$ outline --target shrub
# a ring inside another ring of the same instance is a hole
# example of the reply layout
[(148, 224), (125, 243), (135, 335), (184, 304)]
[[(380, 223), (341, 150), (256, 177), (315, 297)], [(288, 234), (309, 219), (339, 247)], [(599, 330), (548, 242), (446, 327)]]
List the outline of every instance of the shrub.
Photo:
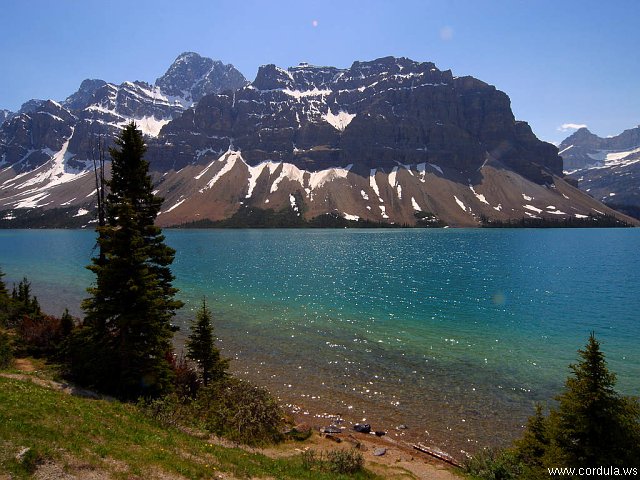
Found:
[(522, 472), (522, 467), (514, 454), (508, 450), (485, 449), (466, 461), (464, 465), (464, 469), (466, 473), (475, 478), (479, 478), (489, 480), (508, 480), (521, 478)]
[(322, 452), (318, 455), (314, 450), (306, 450), (301, 453), (301, 460), (303, 468), (310, 470), (317, 470), (341, 474), (353, 474), (362, 470), (364, 466), (364, 458), (362, 454), (354, 448), (349, 449), (339, 449), (326, 452)]
[(344, 474), (351, 474), (360, 471), (364, 465), (364, 459), (361, 453), (353, 448), (348, 450), (343, 449), (330, 451), (327, 454), (327, 459), (329, 470), (335, 473)]
[(172, 354), (170, 360), (170, 365), (174, 372), (174, 386), (176, 394), (181, 398), (183, 397), (192, 399), (196, 397), (198, 391), (201, 385), (200, 379), (196, 370), (187, 360), (182, 354), (179, 356)]
[(188, 416), (188, 405), (185, 405), (175, 393), (169, 394), (163, 397), (152, 399), (140, 399), (138, 402), (138, 408), (146, 415), (156, 420), (164, 426), (176, 427), (182, 424), (185, 419), (185, 412)]
[(264, 389), (234, 378), (229, 378), (200, 389), (194, 403), (195, 408), (206, 429), (214, 433), (248, 445), (258, 445), (277, 442), (282, 440), (283, 414), (275, 399)]
[(34, 317), (25, 315), (18, 326), (18, 333), (21, 345), (28, 353), (38, 356), (51, 354), (55, 352), (63, 339), (63, 332), (61, 320), (57, 317), (46, 315)]
[(9, 336), (4, 332), (0, 331), (0, 368), (7, 368), (11, 364), (13, 356), (12, 349)]

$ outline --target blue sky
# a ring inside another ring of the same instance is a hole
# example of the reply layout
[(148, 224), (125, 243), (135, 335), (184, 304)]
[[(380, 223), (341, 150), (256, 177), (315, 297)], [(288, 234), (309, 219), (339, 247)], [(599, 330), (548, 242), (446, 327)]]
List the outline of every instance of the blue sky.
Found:
[(285, 68), (303, 62), (347, 68), (354, 60), (369, 60), (387, 55), (404, 56), (419, 61), (432, 61), (441, 69), (451, 69), (454, 75), (473, 75), (508, 93), (516, 118), (528, 121), (539, 138), (557, 143), (573, 131), (566, 124), (585, 125), (601, 136), (614, 135), (640, 124), (640, 0), (589, 1), (509, 0), (281, 1), (238, 0), (234, 1), (58, 0), (3, 1), (2, 6), (2, 29), (0, 33), (0, 108), (15, 110), (29, 98), (50, 98), (61, 100), (76, 90), (84, 78), (98, 78), (117, 83), (127, 80), (155, 81), (182, 51), (192, 51), (233, 64), (252, 81), (260, 64), (273, 63)]

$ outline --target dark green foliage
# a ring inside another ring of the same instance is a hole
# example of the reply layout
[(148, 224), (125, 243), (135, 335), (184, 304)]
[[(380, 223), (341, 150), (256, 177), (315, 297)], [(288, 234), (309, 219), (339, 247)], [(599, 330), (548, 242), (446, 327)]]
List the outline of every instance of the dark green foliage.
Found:
[[(37, 208), (29, 209), (20, 209), (0, 210), (0, 229), (21, 229), (34, 228), (34, 224), (39, 228), (50, 228), (63, 229), (82, 228), (86, 227), (89, 221), (94, 220), (90, 214), (77, 216), (79, 205), (71, 207), (59, 207), (48, 209)], [(83, 205), (82, 207), (90, 210), (92, 205)]]
[(0, 271), (0, 284), (2, 287), (0, 291), (0, 326), (11, 328), (15, 328), (19, 326), (23, 319), (27, 317), (34, 319), (41, 317), (42, 315), (39, 304), (36, 297), (31, 297), (31, 283), (25, 278), (20, 282), (18, 286), (14, 284), (11, 296), (9, 296), (5, 286), (1, 279), (2, 275)]
[(364, 459), (361, 453), (354, 449), (347, 450), (335, 450), (327, 452), (327, 460), (330, 471), (340, 474), (352, 474), (362, 470), (364, 463)]
[(0, 328), (8, 326), (9, 322), (9, 318), (11, 307), (11, 299), (4, 283), (3, 278), (5, 275), (0, 267)]
[(474, 478), (489, 479), (504, 479), (517, 478), (538, 479), (549, 478), (548, 468), (566, 467), (570, 468), (625, 467), (633, 467), (640, 464), (640, 406), (635, 398), (621, 396), (614, 389), (615, 375), (609, 371), (598, 341), (592, 333), (585, 349), (579, 351), (581, 362), (570, 366), (571, 374), (566, 381), (564, 390), (556, 399), (558, 403), (556, 408), (552, 408), (549, 415), (545, 417), (541, 406), (537, 405), (535, 415), (529, 419), (523, 437), (516, 442), (513, 450), (482, 451), (466, 463), (464, 470)]
[(25, 276), (16, 289), (15, 284), (12, 293), (12, 299), (14, 302), (14, 307), (15, 309), (13, 313), (14, 321), (20, 316), (25, 315), (35, 317), (42, 315), (37, 297), (31, 295), (31, 284)]
[(60, 320), (61, 333), (63, 337), (67, 337), (76, 326), (76, 322), (69, 312), (66, 307)]
[(9, 295), (3, 280), (3, 278), (5, 274), (0, 267), (0, 304), (4, 304), (4, 303), (9, 297)]
[(323, 471), (338, 474), (354, 474), (363, 470), (364, 464), (364, 458), (362, 454), (354, 448), (350, 449), (345, 449), (333, 450), (326, 452), (321, 452), (318, 454), (313, 450), (306, 450), (301, 455), (301, 463), (305, 469), (313, 471)]
[(585, 218), (570, 217), (562, 219), (539, 218), (525, 217), (518, 219), (513, 219), (504, 221), (496, 220), (491, 220), (482, 214), (480, 219), (482, 227), (489, 228), (604, 228), (633, 227), (634, 225), (630, 224), (611, 215), (594, 214), (590, 214)]
[(311, 437), (312, 433), (311, 428), (308, 428), (300, 430), (296, 428), (292, 428), (292, 429), (285, 433), (287, 440), (299, 441), (301, 442), (306, 440)]
[[(286, 208), (277, 212), (271, 209), (263, 209), (247, 206), (243, 206), (231, 217), (227, 219), (216, 221), (206, 219), (189, 222), (174, 226), (174, 228), (196, 229), (203, 228), (413, 228), (413, 226), (370, 221), (371, 220), (349, 220), (336, 213), (328, 213), (317, 216), (309, 220), (305, 220), (302, 215), (298, 216), (296, 211), (291, 208)], [(419, 223), (416, 227), (429, 227), (437, 225)]]
[(479, 452), (471, 458), (467, 459), (464, 465), (464, 471), (473, 478), (492, 480), (508, 480), (522, 478), (528, 478), (523, 475), (523, 467), (516, 456), (510, 450), (500, 450), (486, 449)]
[(284, 414), (274, 398), (264, 389), (234, 378), (230, 378), (214, 383), (200, 389), (193, 404), (194, 418), (198, 418), (206, 429), (211, 432), (248, 445), (259, 445), (277, 442), (283, 439), (282, 429), (284, 422)]
[(0, 331), (0, 369), (7, 368), (11, 364), (13, 357), (13, 353), (10, 338), (8, 334), (1, 330)]
[(417, 225), (427, 228), (441, 228), (447, 225), (446, 223), (439, 219), (434, 213), (421, 211), (419, 212), (415, 212), (414, 215), (417, 221)]
[(538, 404), (534, 415), (530, 417), (526, 426), (522, 439), (515, 443), (520, 459), (526, 464), (532, 466), (543, 466), (543, 458), (549, 446), (549, 435), (547, 421), (543, 414), (542, 406)]
[(284, 425), (284, 414), (277, 402), (266, 390), (232, 377), (226, 378), (198, 389), (195, 399), (175, 394), (170, 394), (157, 399), (144, 401), (139, 404), (145, 413), (167, 425), (196, 427), (241, 443), (252, 445), (265, 445), (281, 441), (284, 437), (282, 432)]
[(577, 467), (593, 467), (602, 465), (619, 466), (634, 466), (640, 463), (640, 411), (637, 400), (620, 396), (614, 389), (616, 375), (608, 371), (604, 356), (595, 337), (592, 333), (585, 350), (578, 350), (582, 361), (570, 366), (572, 372), (565, 384), (565, 390), (557, 398), (559, 407), (551, 411), (548, 428), (552, 449), (549, 453), (550, 460)]
[(200, 371), (203, 382), (205, 386), (211, 381), (218, 381), (223, 379), (229, 366), (229, 360), (222, 358), (219, 350), (215, 345), (215, 338), (211, 321), (211, 313), (206, 305), (206, 301), (203, 299), (202, 305), (196, 314), (196, 317), (191, 326), (191, 332), (186, 343), (187, 351), (187, 357), (196, 362)]
[[(143, 157), (146, 149), (141, 133), (133, 122), (126, 126), (116, 142), (117, 148), (110, 149), (112, 161), (112, 177), (108, 184), (110, 191), (106, 200), (106, 225), (97, 227), (99, 254), (88, 268), (96, 274), (96, 283), (87, 290), (92, 296), (83, 302), (85, 330), (71, 344), (80, 350), (72, 352), (72, 372), (80, 380), (86, 382), (90, 380), (94, 387), (125, 398), (160, 395), (171, 390), (173, 383), (173, 375), (170, 363), (172, 331), (170, 321), (182, 303), (173, 299), (177, 290), (172, 285), (173, 276), (170, 269), (176, 251), (166, 245), (160, 228), (153, 225), (163, 200), (152, 193), (153, 187), (148, 172), (149, 164)], [(90, 365), (78, 363), (90, 360)], [(81, 345), (78, 340), (85, 342), (86, 346)]]
[(619, 395), (615, 390), (615, 374), (609, 371), (598, 341), (591, 333), (586, 349), (578, 351), (582, 361), (569, 367), (572, 372), (566, 381), (564, 391), (556, 398), (558, 406), (552, 409), (548, 417), (544, 417), (540, 407), (529, 421), (523, 437), (516, 445), (517, 456), (529, 467), (540, 472), (546, 471), (546, 467), (566, 466), (571, 467), (593, 467), (604, 466), (631, 467), (640, 464), (640, 408), (637, 399)]

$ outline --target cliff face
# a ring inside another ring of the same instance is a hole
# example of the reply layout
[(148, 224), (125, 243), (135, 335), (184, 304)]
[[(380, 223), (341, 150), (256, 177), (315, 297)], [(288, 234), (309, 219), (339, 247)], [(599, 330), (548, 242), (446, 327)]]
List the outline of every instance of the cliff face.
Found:
[(555, 146), (539, 141), (526, 123), (514, 120), (508, 95), (473, 77), (454, 77), (450, 71), (440, 71), (431, 63), (420, 63), (404, 58), (387, 57), (368, 62), (356, 62), (348, 69), (302, 65), (285, 70), (274, 65), (261, 66), (254, 82), (246, 85), (233, 68), (193, 54), (182, 54), (154, 87), (142, 82), (126, 82), (118, 86), (94, 80), (88, 81), (62, 105), (44, 102), (4, 123), (0, 132), (2, 159), (0, 208), (10, 218), (20, 214), (21, 209), (66, 207), (89, 221), (92, 185), (90, 171), (97, 137), (112, 138), (124, 124), (134, 118), (148, 139), (148, 157), (161, 195), (167, 199), (158, 221), (165, 226), (195, 220), (228, 218), (243, 208), (286, 210), (308, 219), (327, 214), (355, 220), (410, 224), (430, 221), (455, 225), (477, 226), (482, 218), (503, 220), (526, 217), (570, 218), (605, 208), (561, 181), (562, 161)]
[[(315, 170), (350, 164), (358, 171), (373, 168), (391, 169), (399, 164), (418, 164), (426, 161), (464, 171), (478, 168), (485, 161), (487, 152), (496, 160), (540, 180), (540, 174), (529, 167), (532, 162), (550, 173), (560, 174), (562, 165), (554, 147), (537, 140), (525, 123), (514, 121), (507, 95), (480, 81), (469, 77), (454, 79), (450, 71), (441, 72), (431, 63), (419, 63), (406, 59), (385, 58), (370, 62), (356, 62), (347, 70), (303, 65), (285, 70), (272, 65), (261, 67), (253, 84), (232, 94), (209, 96), (201, 100), (195, 108), (165, 128), (164, 137), (196, 149), (209, 148), (219, 151), (227, 150), (232, 142), (251, 166), (267, 160), (288, 162), (304, 169)], [(178, 168), (193, 162), (190, 153), (171, 155)], [(217, 143), (205, 138), (217, 135)]]

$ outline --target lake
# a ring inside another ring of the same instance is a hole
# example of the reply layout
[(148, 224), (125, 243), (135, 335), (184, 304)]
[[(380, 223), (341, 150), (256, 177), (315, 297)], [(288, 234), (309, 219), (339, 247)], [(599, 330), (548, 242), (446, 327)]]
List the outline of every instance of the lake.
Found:
[[(592, 330), (600, 341), (610, 368), (618, 374), (618, 391), (640, 396), (640, 294), (640, 229), (412, 229), (350, 230), (166, 230), (167, 241), (177, 252), (173, 269), (184, 307), (176, 320), (184, 334), (196, 308), (205, 296), (214, 314), (214, 327), (225, 355), (232, 358), (233, 371), (271, 389), (283, 402), (311, 416), (340, 414), (349, 421), (365, 421), (404, 440), (417, 440), (439, 446), (455, 455), (487, 445), (506, 445), (517, 435), (536, 402), (549, 402), (558, 392)], [(45, 311), (59, 315), (66, 305), (76, 315), (92, 275), (87, 269), (96, 239), (92, 231), (46, 230), (0, 230), (0, 264), (9, 288), (26, 274)], [(398, 424), (407, 424), (409, 430), (395, 431)]]

